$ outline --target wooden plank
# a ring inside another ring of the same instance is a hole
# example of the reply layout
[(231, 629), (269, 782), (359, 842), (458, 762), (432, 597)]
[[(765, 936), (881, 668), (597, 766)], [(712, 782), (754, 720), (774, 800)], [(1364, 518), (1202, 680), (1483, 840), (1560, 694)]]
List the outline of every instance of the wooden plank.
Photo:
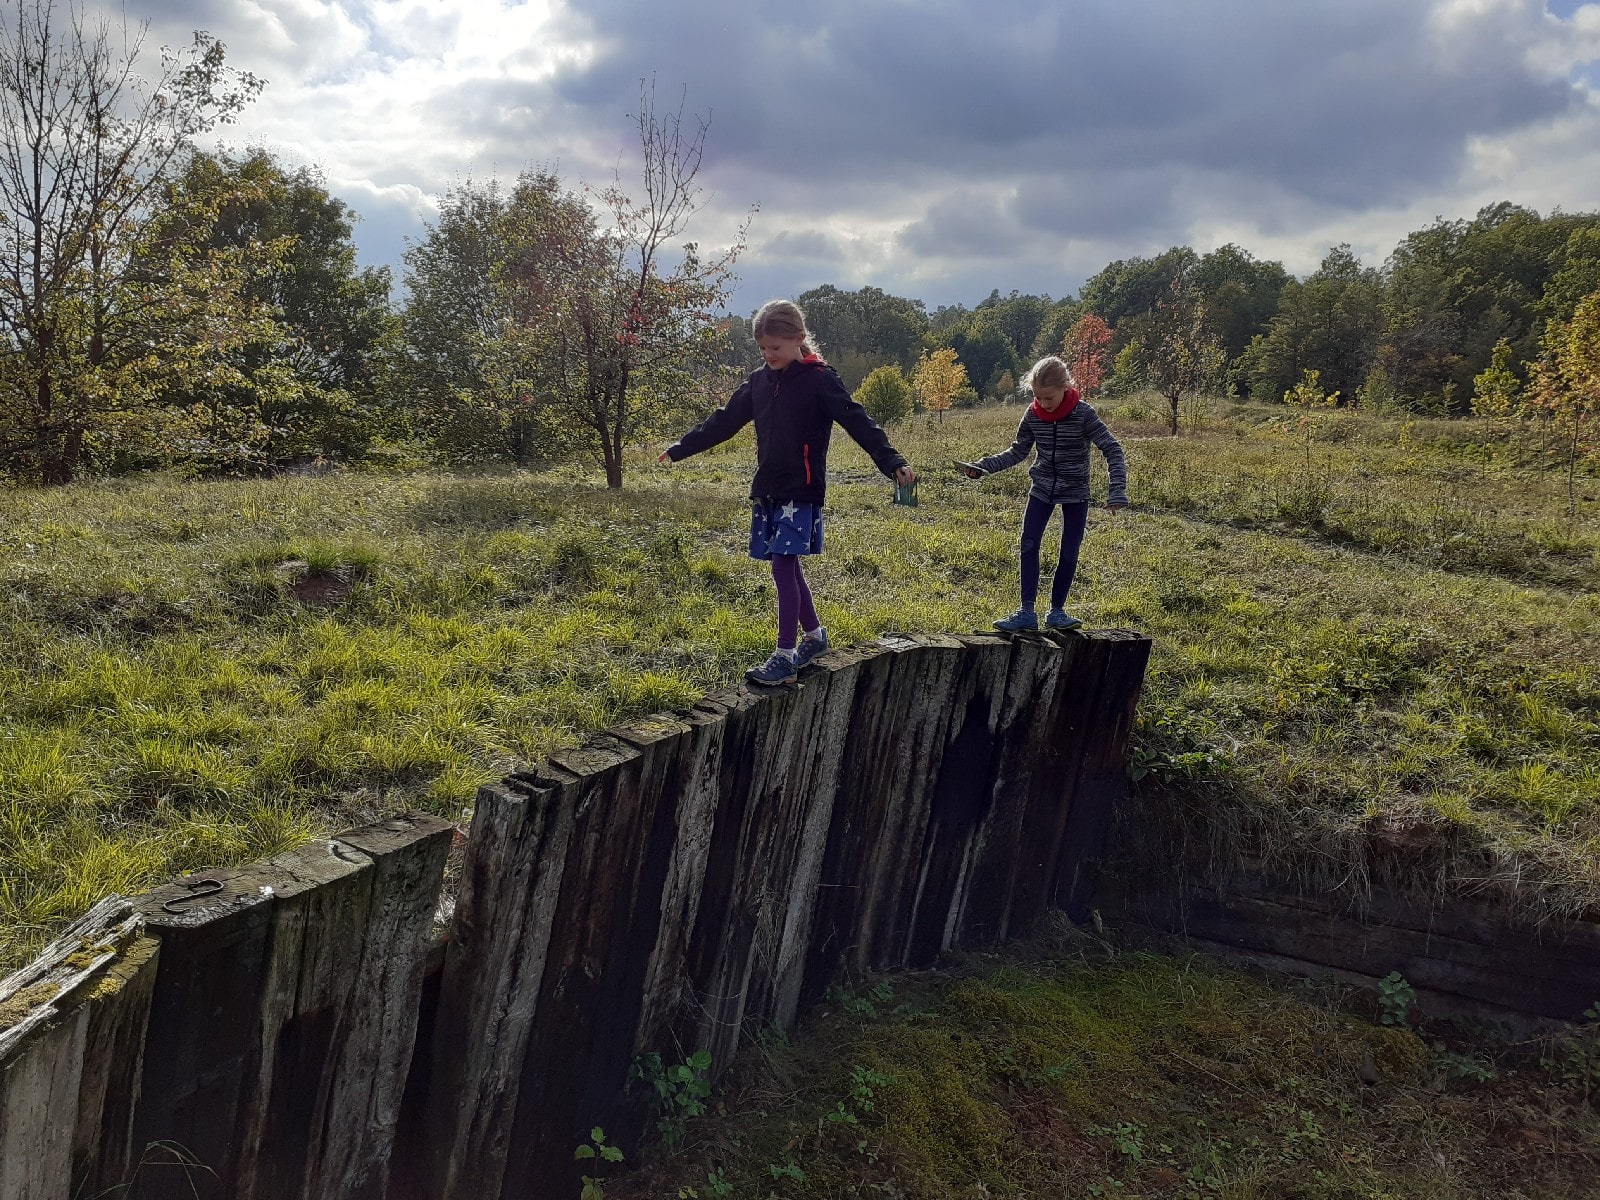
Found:
[(156, 938), (141, 936), (129, 944), (94, 980), (84, 999), (89, 1018), (73, 1145), (73, 1196), (105, 1196), (129, 1180), (142, 1151), (133, 1141), (134, 1107), (141, 1088), (146, 1037), (157, 972), (160, 944)]
[[(135, 902), (149, 930), (161, 943), (144, 1056), (142, 1085), (134, 1116), (134, 1143), (144, 1161), (127, 1194), (134, 1200), (164, 1200), (181, 1195), (206, 1200), (233, 1200), (238, 1148), (235, 1138), (242, 1102), (255, 1088), (261, 1060), (260, 1029), (272, 888), (279, 881), (277, 873), (255, 866), (204, 873), (223, 887), (212, 895), (196, 893), (191, 880), (168, 884)], [(162, 907), (170, 901), (179, 911), (171, 912)]]
[(346, 965), (349, 984), (340, 1022), (339, 1055), (328, 1068), (329, 1093), (316, 1155), (308, 1165), (305, 1197), (345, 1200), (381, 1200), (386, 1195), (391, 1157), (416, 1034), (425, 965), (433, 944), (433, 924), (454, 829), (450, 822), (421, 815), (408, 815), (338, 834), (334, 841), (366, 856), (372, 865), (372, 899), (358, 957)]
[(242, 1200), (292, 1200), (306, 1194), (308, 1169), (317, 1152), (332, 1083), (330, 1069), (338, 1062), (343, 1001), (348, 991), (350, 967), (358, 963), (371, 901), (372, 865), (367, 855), (325, 840), (271, 860), (265, 866), (273, 896), (261, 988), (256, 1069), (243, 1090), (231, 1195)]
[(564, 1178), (578, 1183), (572, 1152), (590, 1126), (614, 1111), (632, 1060), (650, 951), (657, 941), (662, 891), (670, 869), (674, 810), (665, 797), (675, 776), (678, 737), (622, 739), (609, 735), (552, 760), (576, 778), (554, 800), (573, 811), (572, 829), (534, 1021), (522, 1063), (498, 1195), (508, 1199), (538, 1195)]
[(876, 831), (868, 831), (867, 855), (858, 878), (863, 888), (863, 904), (850, 966), (859, 971), (879, 971), (900, 968), (910, 960), (913, 916), (922, 879), (921, 858), (931, 816), (927, 799), (937, 769), (936, 765), (954, 718), (950, 701), (961, 668), (962, 646), (955, 638), (923, 637), (888, 647), (895, 652), (874, 747), (882, 758), (868, 776), (872, 808), (883, 815)]
[(29, 1036), (0, 1065), (0, 1196), (8, 1200), (69, 1200), (71, 1176), (71, 1156), (88, 1021), (86, 1011), (78, 1007), (52, 1021), (32, 1028)]
[(1077, 755), (1077, 775), (1059, 859), (1052, 870), (1056, 904), (1074, 921), (1083, 922), (1091, 917), (1091, 898), (1099, 866), (1117, 807), (1126, 793), (1129, 738), (1151, 646), (1150, 639), (1124, 630), (1097, 630), (1079, 634), (1103, 651), (1103, 670), (1095, 688), (1093, 705), (1086, 714), (1086, 726)]
[(579, 779), (555, 765), (478, 792), (448, 943), (436, 1017), (430, 1036), (429, 1086), (421, 1122), (437, 1154), (416, 1143), (396, 1164), (399, 1186), (426, 1200), (498, 1200), (527, 1046), (535, 1015), (561, 889), (576, 805), (562, 802), (560, 793)]
[(1051, 694), (1041, 698), (1046, 711), (1033, 748), (1034, 766), (1030, 772), (1018, 848), (1010, 883), (1006, 927), (1012, 935), (1026, 932), (1054, 902), (1054, 876), (1077, 781), (1077, 766), (1089, 732), (1105, 664), (1104, 643), (1087, 639), (1077, 632), (1047, 637), (1062, 653)]
[(974, 839), (970, 880), (957, 922), (961, 946), (995, 945), (1009, 936), (1018, 863), (1023, 855), (1025, 824), (1036, 771), (1040, 766), (1038, 748), (1048, 740), (1052, 705), (1064, 656), (1060, 645), (1042, 638), (1003, 638), (1008, 657), (1001, 707), (997, 715), (992, 771), (990, 812)]
[(999, 729), (1012, 654), (1009, 645), (995, 640), (959, 638), (958, 671), (947, 692), (948, 721), (944, 727), (944, 739), (934, 752), (928, 786), (920, 801), (928, 811), (928, 829), (921, 849), (918, 885), (909, 919), (911, 931), (905, 962), (912, 966), (925, 966), (953, 946), (983, 829), (995, 805), (994, 779), (1003, 744)]

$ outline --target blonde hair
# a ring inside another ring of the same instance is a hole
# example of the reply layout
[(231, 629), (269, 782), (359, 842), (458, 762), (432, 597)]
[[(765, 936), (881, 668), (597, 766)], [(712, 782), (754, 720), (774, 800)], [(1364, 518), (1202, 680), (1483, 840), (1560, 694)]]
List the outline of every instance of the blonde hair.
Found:
[(787, 300), (771, 300), (761, 306), (752, 321), (752, 337), (757, 340), (767, 337), (786, 339), (802, 338), (802, 351), (806, 354), (819, 354), (820, 348), (814, 337), (806, 327), (804, 314), (797, 304)]
[(1076, 387), (1076, 383), (1066, 362), (1057, 356), (1047, 356), (1037, 361), (1021, 379), (1019, 387), (1023, 389), (1030, 389), (1035, 386), (1055, 388), (1060, 387), (1071, 389)]

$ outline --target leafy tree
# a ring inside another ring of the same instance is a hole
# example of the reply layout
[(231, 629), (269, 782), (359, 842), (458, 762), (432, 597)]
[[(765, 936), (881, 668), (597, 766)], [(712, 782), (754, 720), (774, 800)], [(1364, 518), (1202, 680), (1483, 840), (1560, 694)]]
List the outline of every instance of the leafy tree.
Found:
[(1054, 303), (1048, 295), (1025, 295), (1013, 290), (1003, 299), (996, 288), (977, 308), (987, 323), (1005, 336), (1018, 362), (1031, 352), (1041, 331), (1052, 313)]
[(1119, 327), (1125, 318), (1152, 313), (1170, 298), (1174, 281), (1183, 279), (1185, 287), (1192, 286), (1191, 275), (1199, 261), (1196, 252), (1186, 246), (1172, 248), (1151, 259), (1136, 257), (1111, 263), (1085, 283), (1079, 294), (1079, 302), (1085, 310), (1097, 313), (1111, 326)]
[(874, 366), (887, 362), (907, 369), (915, 363), (930, 322), (922, 302), (892, 295), (870, 285), (849, 293), (830, 284), (802, 293), (796, 300), (807, 316), (807, 323), (823, 348), (823, 352), (849, 387), (857, 385)]
[(945, 410), (951, 407), (958, 392), (969, 385), (968, 376), (954, 349), (946, 347), (922, 355), (913, 374), (912, 381), (926, 408), (939, 413), (941, 421)]
[(1119, 371), (1135, 366), (1140, 376), (1167, 399), (1170, 411), (1171, 434), (1178, 434), (1180, 406), (1184, 396), (1218, 384), (1226, 364), (1225, 353), (1209, 326), (1204, 305), (1180, 275), (1169, 286), (1168, 297), (1153, 312), (1127, 319), (1132, 329), (1128, 344), (1131, 360), (1126, 366), (1119, 361)]
[(1061, 300), (1052, 305), (1037, 333), (1033, 344), (1026, 357), (1030, 363), (1048, 355), (1061, 353), (1064, 339), (1072, 327), (1088, 310), (1076, 300)]
[(445, 195), (437, 221), (404, 252), (406, 301), (399, 316), (399, 351), (391, 357), (385, 384), (392, 408), (408, 412), (411, 431), (448, 459), (509, 458), (526, 467), (535, 459), (537, 441), (528, 407), (515, 392), (496, 393), (489, 381), (488, 354), (510, 321), (510, 304), (495, 280), (502, 265), (513, 257), (509, 211), (520, 191), (508, 194), (496, 183), (467, 183)]
[(904, 419), (913, 412), (914, 398), (911, 383), (897, 365), (888, 364), (871, 371), (853, 396), (879, 425), (887, 425)]
[(657, 431), (672, 409), (693, 404), (696, 391), (693, 363), (710, 360), (721, 333), (715, 311), (724, 304), (742, 241), (713, 258), (703, 258), (696, 243), (686, 243), (676, 261), (669, 261), (669, 249), (699, 206), (698, 178), (709, 123), (685, 131), (682, 110), (658, 115), (652, 90), (642, 86), (636, 125), (642, 158), (642, 199), (635, 201), (618, 181), (597, 194), (608, 221), (604, 227), (564, 200), (524, 211), (536, 221), (519, 233), (518, 242), (537, 251), (510, 263), (502, 277), (511, 297), (515, 324), (505, 340), (506, 380), (522, 382), (604, 467), (608, 488), (623, 486), (623, 447)]
[(1291, 280), (1283, 290), (1278, 314), (1271, 320), (1268, 332), (1253, 339), (1242, 362), (1252, 396), (1276, 400), (1297, 383), (1308, 369), (1317, 371), (1330, 390), (1352, 396), (1372, 367), (1382, 326), (1382, 293), (1379, 273), (1362, 267), (1345, 244), (1331, 249), (1316, 272), (1303, 283)]
[(1538, 355), (1540, 330), (1546, 318), (1571, 316), (1571, 306), (1585, 291), (1565, 291), (1564, 302), (1544, 300), (1547, 287), (1565, 264), (1573, 237), (1600, 224), (1596, 214), (1554, 214), (1549, 216), (1503, 201), (1481, 209), (1471, 221), (1439, 221), (1404, 238), (1387, 262), (1386, 341), (1397, 349), (1391, 361), (1403, 391), (1415, 401), (1443, 394), (1448, 383), (1465, 395), (1474, 377), (1488, 367), (1495, 346), (1501, 339), (1511, 342), (1514, 361), (1530, 360)]
[(1202, 256), (1190, 274), (1190, 280), (1206, 309), (1211, 325), (1230, 363), (1242, 354), (1253, 337), (1266, 331), (1271, 318), (1277, 313), (1281, 294), (1290, 277), (1280, 262), (1257, 261), (1250, 253), (1230, 243)]
[(329, 195), (319, 173), (305, 167), (289, 172), (262, 149), (240, 157), (195, 153), (175, 187), (180, 195), (204, 199), (213, 215), (194, 232), (200, 251), (235, 252), (245, 271), (244, 293), (273, 314), (272, 336), (239, 347), (228, 358), (238, 371), (234, 381), (193, 392), (211, 412), (247, 412), (265, 433), (257, 455), (267, 463), (309, 453), (338, 459), (356, 457), (379, 429), (373, 394), (377, 361), (391, 329), (388, 268), (358, 268), (351, 230), (356, 217), (343, 202)]
[(1340, 395), (1337, 391), (1330, 393), (1325, 390), (1320, 379), (1320, 373), (1313, 369), (1307, 369), (1299, 382), (1285, 393), (1283, 399), (1284, 403), (1296, 408), (1307, 410), (1334, 408), (1338, 405)]
[(1103, 319), (1091, 312), (1082, 316), (1065, 336), (1060, 347), (1060, 352), (1068, 364), (1082, 394), (1087, 398), (1098, 392), (1105, 377), (1111, 358), (1112, 331)]
[(1018, 388), (1017, 381), (1010, 371), (1006, 371), (1001, 374), (996, 386), (996, 398), (1003, 401), (1013, 398)]
[(1510, 341), (1503, 338), (1495, 347), (1489, 367), (1475, 377), (1472, 407), (1474, 414), (1496, 418), (1505, 418), (1514, 414), (1520, 403), (1520, 386), (1517, 377), (1509, 368), (1512, 352)]
[(97, 436), (126, 434), (131, 428), (160, 439), (183, 431), (162, 426), (157, 398), (209, 371), (249, 332), (254, 315), (241, 298), (239, 274), (227, 256), (198, 253), (188, 240), (195, 222), (173, 213), (164, 190), (181, 165), (192, 138), (232, 119), (259, 91), (261, 81), (225, 67), (224, 47), (202, 33), (185, 53), (168, 53), (148, 84), (136, 70), (144, 29), (114, 46), (108, 24), (89, 25), (74, 12), (61, 28), (53, 2), (22, 3), (0, 33), (0, 370), (0, 453), (7, 468), (55, 485), (77, 478)]
[(1542, 341), (1542, 355), (1532, 368), (1525, 408), (1532, 415), (1546, 422), (1559, 439), (1564, 452), (1569, 496), (1569, 516), (1576, 516), (1576, 470), (1581, 458), (1600, 456), (1600, 290), (1579, 302), (1570, 321), (1550, 323)]
[(988, 310), (977, 310), (962, 324), (933, 335), (933, 345), (953, 350), (963, 366), (969, 379), (989, 393), (994, 391), (1001, 375), (1009, 371), (1015, 375), (1019, 367), (1016, 353), (1009, 338), (993, 321)]
[(1582, 298), (1600, 290), (1600, 219), (1593, 224), (1574, 230), (1557, 256), (1559, 263), (1547, 282), (1536, 306), (1539, 315), (1549, 321), (1569, 322)]
[(526, 172), (508, 192), (497, 183), (461, 185), (445, 197), (437, 222), (405, 254), (407, 300), (400, 315), (399, 351), (393, 358), (386, 385), (395, 406), (405, 403), (411, 413), (412, 430), (448, 459), (509, 458), (524, 467), (571, 452), (570, 434), (548, 411), (516, 352), (523, 347), (516, 331), (516, 291), (505, 279), (513, 264), (529, 264), (545, 253), (539, 231), (592, 225), (593, 214), (581, 199), (565, 191), (553, 173)]

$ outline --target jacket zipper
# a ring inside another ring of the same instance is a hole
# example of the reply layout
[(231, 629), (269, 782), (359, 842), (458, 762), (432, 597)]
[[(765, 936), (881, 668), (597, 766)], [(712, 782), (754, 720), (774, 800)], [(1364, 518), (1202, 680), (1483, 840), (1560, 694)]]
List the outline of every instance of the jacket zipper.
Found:
[(811, 485), (812, 479), (811, 470), (809, 460), (809, 443), (803, 444), (803, 459), (805, 474), (805, 481), (807, 486)]

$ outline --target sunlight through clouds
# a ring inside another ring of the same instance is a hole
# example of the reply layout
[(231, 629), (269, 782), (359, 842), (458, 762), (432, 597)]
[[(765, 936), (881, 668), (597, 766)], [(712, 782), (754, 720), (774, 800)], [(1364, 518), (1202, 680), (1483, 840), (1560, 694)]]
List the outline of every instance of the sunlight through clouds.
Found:
[(1347, 241), (1375, 266), (1403, 235), (1438, 216), (1466, 217), (1492, 201), (1584, 211), (1600, 197), (1595, 69), (1600, 60), (1600, 4), (1555, 0), (1226, 0), (1202, 7), (1183, 0), (1009, 0), (909, 9), (897, 0), (818, 0), (802, 12), (762, 0), (713, 0), (689, 6), (610, 0), (469, 3), (453, 0), (128, 0), (152, 25), (151, 45), (183, 45), (201, 27), (227, 43), (230, 62), (269, 80), (261, 99), (222, 135), (230, 146), (261, 145), (294, 165), (315, 165), (364, 219), (356, 234), (363, 262), (395, 264), (451, 185), (551, 165), (571, 184), (628, 181), (639, 80), (654, 77), (660, 97), (712, 116), (703, 182), (709, 202), (693, 233), (708, 246), (727, 242), (751, 205), (759, 205), (736, 305), (826, 282), (907, 290), (933, 303), (970, 302), (997, 286), (1065, 295), (1108, 261), (1188, 243), (1203, 252), (1229, 240), (1306, 273), (1334, 243)]

